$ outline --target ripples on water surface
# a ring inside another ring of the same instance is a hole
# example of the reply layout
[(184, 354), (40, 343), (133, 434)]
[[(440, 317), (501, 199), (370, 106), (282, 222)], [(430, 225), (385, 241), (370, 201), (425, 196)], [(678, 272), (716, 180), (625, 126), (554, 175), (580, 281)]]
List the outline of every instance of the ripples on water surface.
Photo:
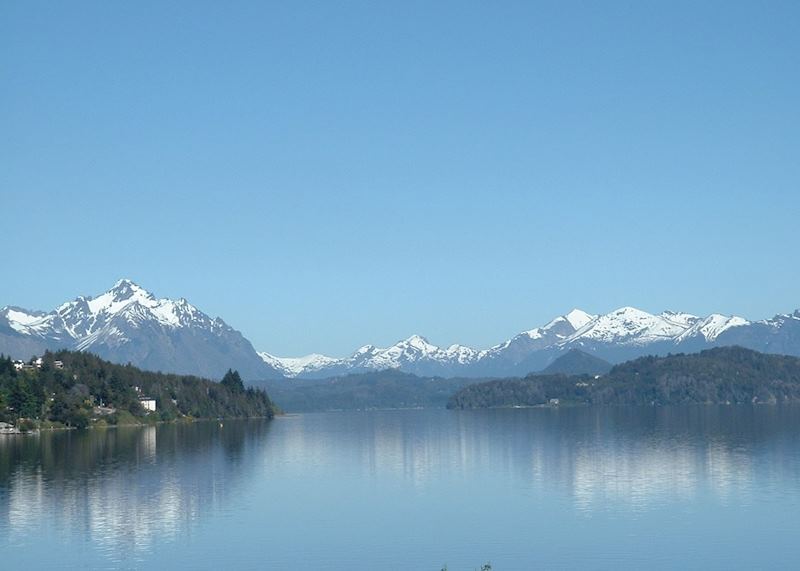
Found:
[(0, 436), (0, 557), (3, 569), (48, 568), (336, 569), (405, 570), (473, 569), (490, 560), (496, 570), (546, 568), (800, 568), (797, 546), (800, 517), (800, 408), (762, 407), (687, 408), (454, 411), (440, 410), (313, 414), (282, 417), (272, 422), (252, 421), (45, 433), (38, 436)]

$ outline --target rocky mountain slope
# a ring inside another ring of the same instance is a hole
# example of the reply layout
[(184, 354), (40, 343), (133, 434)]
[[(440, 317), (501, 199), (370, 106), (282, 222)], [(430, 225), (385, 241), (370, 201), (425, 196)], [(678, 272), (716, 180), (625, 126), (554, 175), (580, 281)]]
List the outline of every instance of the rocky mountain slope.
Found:
[(81, 297), (63, 304), (51, 312), (30, 311), (15, 307), (6, 307), (0, 310), (0, 353), (26, 359), (45, 350), (72, 349), (92, 352), (103, 358), (119, 363), (131, 363), (143, 369), (219, 378), (229, 368), (237, 368), (244, 377), (250, 379), (276, 377), (283, 375), (259, 357), (249, 341), (219, 318), (211, 318), (184, 299), (160, 299), (129, 280), (119, 280), (109, 291), (94, 297)]

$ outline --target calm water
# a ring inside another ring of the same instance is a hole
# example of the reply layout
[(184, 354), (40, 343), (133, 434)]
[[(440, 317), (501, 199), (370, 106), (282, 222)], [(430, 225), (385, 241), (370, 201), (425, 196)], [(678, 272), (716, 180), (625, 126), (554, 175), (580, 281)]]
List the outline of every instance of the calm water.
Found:
[(490, 560), (496, 570), (567, 568), (800, 568), (800, 408), (695, 407), (675, 409), (548, 409), (459, 412), (441, 410), (311, 414), (262, 421), (214, 423), (0, 437), (0, 557), (3, 569), (40, 568), (344, 569), (439, 570), (446, 562), (451, 570), (471, 570)]

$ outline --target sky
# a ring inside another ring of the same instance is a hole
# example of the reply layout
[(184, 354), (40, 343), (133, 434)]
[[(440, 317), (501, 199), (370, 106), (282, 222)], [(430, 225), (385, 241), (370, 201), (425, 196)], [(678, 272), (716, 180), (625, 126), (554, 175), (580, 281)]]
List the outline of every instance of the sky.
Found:
[(667, 309), (763, 318), (800, 307), (800, 104), (800, 2), (412, 2), (47, 2), (10, 0), (0, 3), (0, 244), (6, 260), (0, 275), (0, 304), (47, 310), (79, 295), (101, 293), (126, 276), (161, 297), (182, 297), (243, 332), (257, 349), (288, 356), (319, 352), (342, 357), (365, 343), (387, 345), (418, 332), (434, 343), (487, 347), (577, 307), (596, 314), (629, 304), (655, 313)]

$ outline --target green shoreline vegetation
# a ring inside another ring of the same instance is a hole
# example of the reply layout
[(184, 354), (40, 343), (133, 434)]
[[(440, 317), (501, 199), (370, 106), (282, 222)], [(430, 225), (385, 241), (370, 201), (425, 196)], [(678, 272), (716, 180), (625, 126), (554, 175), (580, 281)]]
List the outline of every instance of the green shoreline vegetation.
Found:
[(41, 358), (25, 364), (16, 363), (7, 357), (0, 356), (0, 421), (15, 428), (7, 430), (29, 431), (37, 429), (98, 427), (221, 418), (272, 418), (277, 410), (265, 391), (257, 388), (245, 388), (238, 371), (229, 370), (220, 382), (190, 376), (144, 371), (130, 365), (113, 364), (89, 353), (69, 351), (45, 352)]
[(451, 409), (538, 407), (551, 405), (654, 406), (710, 404), (779, 404), (800, 403), (800, 358), (782, 355), (766, 354), (735, 346), (713, 348), (699, 353), (643, 357), (614, 366), (607, 375), (530, 375), (524, 378), (494, 380), (464, 387), (451, 397), (447, 405)]
[[(762, 353), (738, 347), (720, 347), (697, 353), (644, 357), (616, 365), (605, 375), (532, 374), (524, 378), (493, 379), (462, 379), (422, 378), (392, 370), (318, 380), (272, 381), (257, 384), (268, 389), (287, 411), (350, 410), (447, 407), (452, 409), (559, 406), (653, 406), (699, 404), (761, 404), (800, 403), (800, 358)], [(25, 364), (0, 356), (0, 424), (0, 432), (54, 428), (79, 428), (223, 418), (272, 418), (278, 410), (264, 389), (245, 387), (237, 371), (229, 370), (220, 382), (188, 376), (143, 371), (132, 366), (113, 364), (89, 353), (59, 351)]]

